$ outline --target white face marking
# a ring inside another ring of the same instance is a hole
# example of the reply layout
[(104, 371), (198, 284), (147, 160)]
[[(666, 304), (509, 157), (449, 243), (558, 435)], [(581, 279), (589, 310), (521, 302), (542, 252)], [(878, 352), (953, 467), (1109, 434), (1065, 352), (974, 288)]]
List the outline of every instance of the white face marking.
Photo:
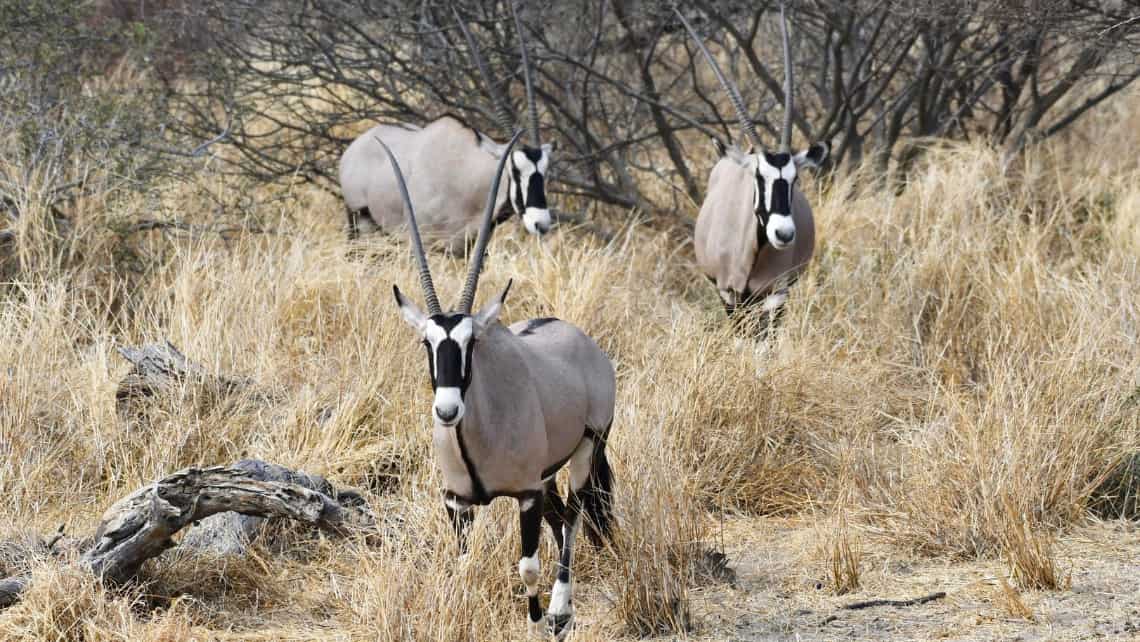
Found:
[(460, 372), (466, 373), (467, 365), (465, 361), (467, 357), (467, 347), (473, 335), (474, 328), (472, 319), (468, 317), (464, 319), (452, 329), (449, 336), (459, 345), (460, 351)]
[(433, 321), (425, 321), (425, 326), (423, 332), (424, 339), (428, 341), (434, 353), (440, 342), (447, 337), (446, 331)]

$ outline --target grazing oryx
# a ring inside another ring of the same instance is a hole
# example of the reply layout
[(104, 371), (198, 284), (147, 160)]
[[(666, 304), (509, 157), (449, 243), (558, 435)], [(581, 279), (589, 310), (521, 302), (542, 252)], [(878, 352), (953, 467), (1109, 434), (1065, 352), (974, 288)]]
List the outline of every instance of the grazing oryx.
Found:
[[(380, 139), (397, 153), (408, 173), (409, 189), (418, 207), (426, 238), (458, 253), (478, 231), (481, 208), (488, 184), (503, 171), (495, 165), (508, 149), (449, 113), (421, 127), (407, 124), (375, 126), (352, 142), (340, 159), (339, 178), (347, 210), (349, 238), (378, 228), (391, 231), (403, 225), (402, 203), (391, 173), (383, 168), (387, 160), (376, 140)], [(517, 14), (514, 21), (519, 37), (530, 118), (530, 146), (524, 146), (511, 156), (505, 189), (495, 195), (497, 222), (502, 222), (513, 212), (519, 215), (527, 231), (540, 236), (549, 230), (553, 222), (546, 198), (545, 179), (554, 145), (540, 143), (537, 110), (532, 88), (530, 65)], [(494, 103), (496, 121), (507, 135), (515, 130), (505, 99), (496, 91), (477, 44), (453, 6), (453, 11)]]
[(818, 167), (830, 151), (826, 143), (814, 143), (806, 150), (793, 154), (790, 148), (793, 107), (793, 76), (786, 22), (781, 3), (781, 25), (785, 71), (785, 99), (783, 127), (779, 152), (769, 152), (763, 148), (737, 88), (727, 80), (713, 57), (679, 10), (674, 9), (731, 99), (743, 130), (754, 146), (748, 152), (713, 141), (720, 157), (710, 175), (707, 193), (695, 226), (695, 251), (699, 268), (716, 285), (729, 317), (738, 309), (759, 303), (765, 315), (778, 313), (787, 298), (788, 287), (806, 267), (814, 251), (814, 225), (811, 207), (796, 186), (797, 170), (802, 166)]
[[(384, 143), (405, 207), (427, 306), (425, 314), (394, 286), (395, 298), (404, 319), (417, 331), (427, 352), (429, 373), (434, 393), (432, 409), (434, 452), (442, 474), (446, 509), (457, 534), (461, 553), (466, 550), (465, 532), (473, 518), (473, 505), (486, 505), (495, 497), (510, 496), (519, 501), (522, 553), (518, 568), (528, 595), (528, 626), (537, 633), (544, 614), (538, 598), (539, 562), (537, 555), (542, 520), (549, 522), (561, 552), (547, 617), (549, 628), (561, 636), (573, 616), (571, 566), (575, 537), (583, 510), (592, 522), (591, 538), (598, 542), (609, 533), (612, 519), (610, 503), (612, 476), (605, 452), (615, 404), (615, 369), (596, 343), (573, 325), (550, 317), (503, 326), (497, 319), (509, 287), (477, 313), (470, 312), (491, 228), (499, 176), (496, 172), (457, 312), (443, 312), (435, 292), (412, 205), (397, 162)], [(569, 464), (571, 489), (565, 505), (558, 493), (554, 475)], [(519, 134), (505, 146), (508, 153)]]

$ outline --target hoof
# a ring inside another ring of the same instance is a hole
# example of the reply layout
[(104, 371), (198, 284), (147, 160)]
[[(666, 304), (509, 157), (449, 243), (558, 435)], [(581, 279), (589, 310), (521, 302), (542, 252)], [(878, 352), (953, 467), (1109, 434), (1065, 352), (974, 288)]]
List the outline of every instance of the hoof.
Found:
[(557, 639), (562, 639), (570, 629), (573, 618), (573, 613), (566, 613), (564, 614), (548, 614), (547, 619), (548, 627), (551, 634)]

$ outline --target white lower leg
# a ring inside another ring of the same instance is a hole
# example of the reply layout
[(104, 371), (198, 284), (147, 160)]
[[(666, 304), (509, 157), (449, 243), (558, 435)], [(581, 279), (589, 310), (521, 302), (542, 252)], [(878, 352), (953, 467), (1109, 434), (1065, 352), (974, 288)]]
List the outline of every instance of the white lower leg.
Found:
[(573, 543), (575, 539), (578, 520), (575, 520), (574, 524), (566, 524), (563, 529), (565, 546), (569, 548), (564, 557), (566, 571), (564, 579), (561, 571), (553, 587), (548, 612), (553, 615), (565, 615), (573, 613), (572, 596), (572, 577), (570, 573), (573, 557)]
[(540, 569), (540, 564), (537, 553), (533, 557), (522, 557), (519, 562), (519, 573), (524, 583), (528, 597), (536, 596), (538, 592), (538, 585)]

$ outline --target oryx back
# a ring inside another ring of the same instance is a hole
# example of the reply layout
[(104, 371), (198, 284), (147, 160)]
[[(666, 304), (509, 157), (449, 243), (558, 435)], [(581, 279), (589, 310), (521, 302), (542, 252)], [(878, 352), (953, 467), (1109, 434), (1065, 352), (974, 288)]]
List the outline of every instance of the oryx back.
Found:
[[(380, 125), (371, 129), (352, 143), (342, 157), (340, 165), (340, 182), (347, 207), (354, 212), (366, 207), (372, 223), (386, 231), (399, 233), (406, 229), (402, 200), (386, 155), (376, 141), (377, 136), (392, 149), (404, 171), (410, 195), (415, 205), (424, 242), (442, 244), (456, 250), (477, 234), (488, 187), (494, 178), (497, 159), (484, 146), (497, 144), (481, 138), (473, 129), (451, 116), (444, 116), (421, 128), (397, 125)], [(496, 208), (506, 201), (507, 185), (505, 180), (500, 187)]]
[(572, 324), (553, 318), (539, 318), (513, 324), (509, 328), (527, 348), (529, 371), (542, 405), (550, 451), (550, 465), (565, 460), (579, 443), (585, 431), (603, 433), (612, 421), (616, 396), (615, 372), (611, 361), (593, 339)]

